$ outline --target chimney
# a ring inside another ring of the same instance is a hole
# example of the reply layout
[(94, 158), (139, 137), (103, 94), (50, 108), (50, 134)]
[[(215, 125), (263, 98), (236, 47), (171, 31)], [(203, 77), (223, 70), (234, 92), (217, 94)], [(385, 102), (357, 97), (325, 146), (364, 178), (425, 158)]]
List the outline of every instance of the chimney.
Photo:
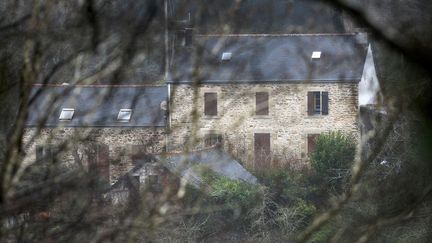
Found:
[(185, 28), (184, 42), (184, 46), (187, 47), (191, 47), (193, 43), (193, 29), (191, 28)]
[(357, 40), (359, 44), (364, 44), (364, 45), (369, 43), (368, 40), (368, 34), (365, 32), (359, 32), (357, 33), (356, 34), (356, 40)]

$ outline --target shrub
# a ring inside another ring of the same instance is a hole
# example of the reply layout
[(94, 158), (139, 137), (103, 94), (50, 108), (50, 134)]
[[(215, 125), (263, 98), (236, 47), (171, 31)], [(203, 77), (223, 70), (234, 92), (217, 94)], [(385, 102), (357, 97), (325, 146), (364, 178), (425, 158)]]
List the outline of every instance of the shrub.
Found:
[(342, 179), (349, 170), (354, 159), (356, 147), (355, 139), (351, 135), (339, 131), (335, 132), (330, 132), (322, 134), (317, 138), (315, 148), (310, 157), (311, 164), (319, 176), (326, 178), (330, 181)]
[(296, 200), (300, 198), (307, 201), (311, 199), (316, 197), (316, 195), (318, 188), (315, 184), (311, 183), (310, 175), (308, 171), (302, 171), (300, 172), (294, 169), (290, 168), (285, 168), (281, 167), (281, 168), (270, 169), (256, 173), (255, 174), (258, 179), (262, 185), (266, 186), (273, 201), (284, 206), (291, 205), (296, 202)]
[[(266, 203), (265, 208), (261, 209), (265, 214), (262, 220), (255, 222), (254, 228), (256, 233), (261, 232), (267, 233), (271, 235), (279, 235), (275, 238), (282, 237), (287, 241), (292, 241), (298, 233), (306, 227), (310, 222), (317, 210), (317, 205), (321, 206), (321, 200), (316, 200), (317, 196), (317, 186), (311, 183), (308, 171), (304, 171), (300, 172), (290, 167), (281, 167), (257, 172), (255, 173), (261, 184), (267, 187), (266, 192), (268, 192), (266, 199)], [(256, 214), (261, 212), (255, 212)]]
[(262, 190), (259, 186), (251, 184), (237, 180), (233, 180), (222, 175), (217, 174), (209, 170), (202, 170), (203, 182), (209, 186), (209, 196), (211, 200), (218, 204), (222, 204), (228, 208), (233, 209), (240, 209), (243, 211), (248, 211), (256, 205), (262, 198)]
[(311, 243), (316, 243), (329, 242), (330, 238), (335, 235), (335, 230), (331, 224), (327, 224), (319, 230), (313, 234), (311, 238), (308, 242)]

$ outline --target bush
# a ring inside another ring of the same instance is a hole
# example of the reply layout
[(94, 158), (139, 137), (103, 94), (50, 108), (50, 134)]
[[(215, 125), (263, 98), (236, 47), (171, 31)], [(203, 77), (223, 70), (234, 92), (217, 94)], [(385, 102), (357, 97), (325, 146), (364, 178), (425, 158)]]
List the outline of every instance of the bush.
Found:
[(319, 176), (326, 178), (330, 181), (342, 179), (349, 171), (355, 156), (356, 144), (355, 139), (351, 135), (339, 131), (335, 132), (330, 132), (322, 134), (317, 138), (315, 148), (310, 157), (311, 164)]
[(202, 174), (204, 182), (209, 186), (209, 196), (211, 200), (218, 204), (222, 204), (230, 209), (239, 209), (243, 211), (248, 211), (254, 207), (262, 198), (263, 194), (262, 190), (259, 186), (251, 184), (237, 180), (233, 180), (226, 177), (222, 175), (217, 174), (209, 170), (204, 170)]
[[(318, 206), (322, 206), (321, 200), (317, 200), (318, 194), (317, 195), (318, 187), (310, 182), (310, 178), (309, 171), (304, 171), (300, 172), (290, 167), (282, 167), (256, 172), (255, 173), (261, 184), (267, 187), (266, 205), (261, 210), (264, 214), (261, 220), (254, 221), (254, 232), (263, 234), (265, 233), (278, 239), (284, 239), (284, 241), (293, 241), (296, 235), (308, 225), (316, 212)], [(254, 213), (257, 215), (262, 212), (259, 211)]]
[(261, 171), (255, 174), (258, 178), (261, 185), (255, 185), (228, 178), (212, 171), (207, 167), (199, 165), (192, 168), (202, 177), (202, 190), (192, 187), (187, 187), (186, 193), (183, 199), (185, 207), (200, 208), (190, 217), (185, 217), (190, 222), (197, 227), (195, 233), (201, 237), (205, 237), (221, 230), (227, 231), (227, 228), (236, 234), (242, 232), (252, 237), (256, 241), (270, 241), (277, 240), (291, 241), (295, 239), (296, 235), (306, 227), (322, 204), (315, 201), (317, 186), (311, 184), (308, 173), (300, 173), (289, 168), (278, 168)]
[(309, 170), (298, 171), (289, 167), (280, 167), (258, 172), (254, 174), (258, 179), (260, 183), (268, 188), (268, 191), (272, 200), (283, 206), (292, 206), (298, 198), (308, 201), (314, 201), (314, 203), (321, 204), (321, 200), (318, 198), (320, 189), (313, 181)]

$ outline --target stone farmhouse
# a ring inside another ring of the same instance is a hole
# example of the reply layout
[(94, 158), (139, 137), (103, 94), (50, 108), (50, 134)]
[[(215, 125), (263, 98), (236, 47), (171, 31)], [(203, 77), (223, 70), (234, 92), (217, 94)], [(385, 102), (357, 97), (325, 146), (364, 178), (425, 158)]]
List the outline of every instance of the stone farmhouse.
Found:
[[(28, 164), (51, 158), (64, 145), (69, 153), (60, 155), (68, 160), (78, 162), (90, 169), (97, 168), (111, 184), (136, 166), (135, 161), (141, 159), (143, 154), (156, 154), (195, 150), (218, 145), (249, 169), (263, 169), (294, 162), (304, 163), (313, 149), (316, 135), (329, 130), (343, 130), (359, 137), (358, 120), (358, 84), (362, 77), (368, 44), (363, 34), (292, 34), (288, 35), (206, 35), (184, 36), (185, 40), (174, 47), (175, 54), (166, 77), (165, 85), (43, 85), (34, 86), (31, 105), (24, 137)], [(89, 154), (97, 159), (90, 159)]]
[(74, 86), (51, 85), (47, 86), (35, 86), (32, 91), (32, 96), (34, 100), (30, 105), (24, 138), (28, 155), (26, 159), (28, 164), (41, 161), (51, 161), (56, 158), (72, 162), (73, 165), (81, 164), (88, 169), (94, 168), (101, 171), (101, 177), (112, 183), (129, 170), (142, 154), (159, 154), (165, 151), (167, 104), (167, 90), (165, 86), (144, 86), (140, 85), (116, 86)]
[(261, 169), (288, 163), (307, 161), (308, 154), (313, 150), (316, 135), (329, 130), (342, 130), (359, 137), (358, 122), (358, 84), (362, 77), (368, 44), (363, 34), (318, 34), (262, 35), (197, 35), (192, 45), (180, 48), (168, 81), (168, 88), (175, 91), (171, 99), (169, 122), (172, 132), (169, 139), (171, 147), (203, 147), (221, 143), (223, 147), (250, 168)]

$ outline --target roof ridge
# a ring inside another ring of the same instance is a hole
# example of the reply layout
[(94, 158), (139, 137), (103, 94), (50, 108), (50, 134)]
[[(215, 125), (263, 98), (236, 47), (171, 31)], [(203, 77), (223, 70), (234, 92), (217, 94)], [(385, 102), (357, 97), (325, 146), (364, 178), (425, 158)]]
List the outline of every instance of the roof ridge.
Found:
[(280, 34), (252, 34), (254, 33), (246, 34), (225, 34), (221, 33), (211, 34), (196, 34), (196, 36), (201, 37), (219, 37), (217, 36), (224, 37), (255, 37), (253, 36), (260, 37), (288, 37), (293, 36), (291, 37), (302, 36), (353, 36), (357, 35), (363, 32), (351, 32), (349, 33), (306, 33)]
[(93, 84), (89, 85), (83, 84), (66, 84), (68, 85), (62, 84), (45, 84), (37, 83), (32, 85), (32, 86), (47, 87), (89, 87), (102, 88), (111, 87), (116, 88), (139, 87), (162, 87), (167, 86), (164, 84), (125, 84), (121, 85), (121, 84), (116, 85), (112, 84)]

